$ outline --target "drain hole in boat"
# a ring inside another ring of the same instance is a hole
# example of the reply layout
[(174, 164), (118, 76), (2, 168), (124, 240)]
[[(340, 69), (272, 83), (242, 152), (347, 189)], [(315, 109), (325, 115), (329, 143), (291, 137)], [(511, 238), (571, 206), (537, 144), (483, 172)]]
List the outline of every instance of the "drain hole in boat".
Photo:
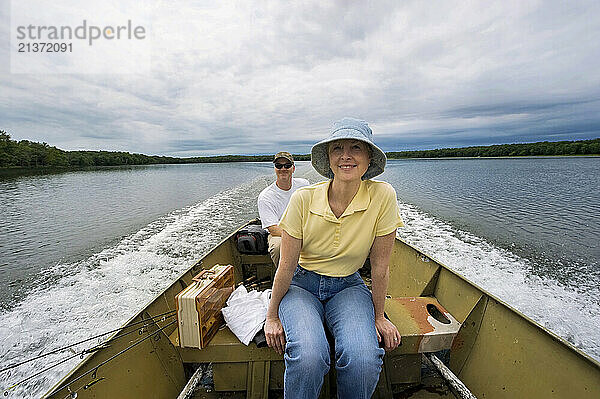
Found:
[(444, 324), (450, 324), (451, 322), (444, 314), (440, 312), (440, 311), (436, 306), (432, 304), (428, 304), (427, 306), (427, 310), (430, 315), (435, 319), (440, 322)]

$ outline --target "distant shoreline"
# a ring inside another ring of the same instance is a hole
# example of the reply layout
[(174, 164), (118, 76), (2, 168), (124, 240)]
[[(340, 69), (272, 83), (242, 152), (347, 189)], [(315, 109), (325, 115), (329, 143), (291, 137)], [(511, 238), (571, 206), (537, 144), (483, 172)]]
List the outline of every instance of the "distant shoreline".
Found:
[(488, 156), (466, 157), (399, 157), (388, 157), (388, 160), (413, 159), (440, 160), (457, 159), (461, 160), (484, 159), (524, 159), (547, 158), (595, 158), (600, 157), (600, 154), (583, 154), (579, 155), (526, 155), (520, 156), (516, 155), (512, 156)]
[[(204, 156), (183, 158), (164, 156), (151, 156), (135, 153), (111, 151), (67, 151), (42, 143), (32, 142), (27, 140), (13, 141), (7, 132), (0, 130), (0, 175), (11, 175), (45, 173), (53, 173), (109, 167), (160, 164), (219, 163), (242, 162), (272, 162), (272, 155), (230, 155)], [(387, 159), (500, 159), (523, 158), (580, 157), (600, 157), (600, 138), (587, 140), (506, 144), (454, 148), (446, 148), (429, 150), (397, 151), (386, 152)], [(310, 154), (294, 154), (294, 158), (299, 161), (310, 161)]]
[[(77, 167), (71, 167), (65, 166), (61, 167), (53, 166), (23, 167), (16, 166), (0, 167), (0, 177), (15, 177), (31, 175), (56, 174), (80, 171), (90, 171), (116, 168), (162, 165), (185, 165), (182, 163), (163, 163), (159, 164), (132, 164)], [(537, 159), (560, 158), (600, 158), (600, 154), (586, 154), (584, 155), (559, 155), (517, 156), (479, 157), (434, 157), (430, 158), (424, 157), (399, 157), (393, 158), (389, 157), (388, 160), (455, 160), (500, 159)], [(254, 162), (270, 162), (270, 160), (245, 160), (237, 159), (230, 161), (198, 162), (185, 164), (193, 164), (204, 163), (208, 164), (231, 163)], [(301, 160), (305, 162), (311, 160)]]

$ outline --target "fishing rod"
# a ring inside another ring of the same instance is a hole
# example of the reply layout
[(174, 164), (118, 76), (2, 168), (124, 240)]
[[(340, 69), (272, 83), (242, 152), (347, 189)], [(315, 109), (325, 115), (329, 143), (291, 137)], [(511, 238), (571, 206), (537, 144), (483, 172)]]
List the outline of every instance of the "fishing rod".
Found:
[[(46, 396), (51, 396), (57, 392), (70, 385), (93, 372), (92, 376), (94, 378), (99, 368), (113, 360), (117, 357), (121, 355), (143, 342), (157, 335), (165, 329), (174, 324), (177, 323), (177, 320), (173, 320), (168, 324), (160, 328), (153, 333), (135, 342), (131, 345), (117, 353), (93, 368), (87, 371), (78, 377), (68, 382), (63, 384), (55, 389), (49, 394)], [(75, 393), (83, 388), (87, 387), (92, 384), (88, 384), (81, 387), (74, 391), (69, 390), (70, 394)]]
[[(86, 339), (54, 350), (46, 353), (8, 366), (0, 369), (0, 373), (1, 373), (22, 365), (68, 349), (81, 344), (104, 336), (113, 333), (136, 326), (143, 323), (146, 323), (150, 320), (154, 321), (156, 319), (164, 317), (165, 318), (169, 318), (174, 316), (176, 311), (174, 310), (153, 316), (120, 328), (108, 331)], [(116, 336), (105, 342), (104, 344), (121, 337), (136, 331), (131, 331)], [(87, 353), (85, 349), (78, 355)], [(142, 329), (147, 326), (151, 324), (145, 324)]]
[[(81, 355), (94, 352), (106, 346), (106, 342), (92, 348), (84, 350), (80, 353), (75, 354), (60, 361), (30, 376), (16, 383), (4, 391), (4, 396), (7, 396), (11, 390), (25, 382), (49, 370), (74, 358)], [(93, 371), (97, 371), (100, 367), (134, 347), (140, 343), (160, 332), (164, 329), (177, 322), (176, 319), (167, 325), (160, 328), (153, 333), (135, 342), (131, 345), (99, 365), (79, 377), (70, 383), (74, 382)], [(168, 316), (163, 315), (155, 316), (152, 318), (162, 317), (166, 317), (160, 321), (165, 321)], [(119, 336), (121, 337), (136, 332), (135, 330), (123, 334)], [(60, 388), (56, 389), (53, 393), (63, 388), (65, 386), (61, 386)], [(151, 318), (143, 320), (146, 322)], [(83, 387), (89, 386), (91, 384), (88, 384)], [(134, 324), (140, 324), (139, 322)]]
[(9, 392), (18, 386), (25, 382), (30, 380), (39, 375), (44, 373), (49, 370), (74, 358), (80, 355), (79, 354), (79, 353), (73, 355), (54, 364), (28, 377), (20, 381), (19, 381), (8, 388), (4, 391), (4, 396), (8, 396)]

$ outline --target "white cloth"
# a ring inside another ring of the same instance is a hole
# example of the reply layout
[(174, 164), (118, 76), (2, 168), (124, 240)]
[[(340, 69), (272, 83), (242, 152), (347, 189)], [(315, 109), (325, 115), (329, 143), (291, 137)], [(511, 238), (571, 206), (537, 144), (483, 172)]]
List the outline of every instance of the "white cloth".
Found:
[(307, 179), (299, 178), (292, 178), (292, 186), (290, 190), (284, 191), (277, 186), (275, 182), (262, 190), (258, 197), (258, 209), (263, 229), (278, 224), (288, 204), (292, 194), (299, 188), (310, 184)]
[(227, 325), (240, 341), (246, 345), (250, 343), (258, 331), (263, 328), (266, 318), (266, 314), (272, 289), (269, 289), (261, 292), (253, 290), (249, 292), (242, 284), (230, 296), (226, 302), (227, 306), (222, 309), (222, 314)]

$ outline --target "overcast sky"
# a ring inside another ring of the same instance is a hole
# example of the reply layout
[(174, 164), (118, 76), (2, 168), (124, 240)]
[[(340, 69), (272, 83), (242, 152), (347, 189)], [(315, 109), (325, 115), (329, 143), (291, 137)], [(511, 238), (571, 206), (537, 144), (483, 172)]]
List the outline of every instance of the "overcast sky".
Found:
[[(184, 156), (223, 154), (266, 154), (281, 150), (307, 154), (312, 144), (324, 137), (333, 121), (347, 115), (366, 119), (373, 129), (375, 140), (386, 151), (504, 143), (585, 139), (600, 137), (600, 1), (362, 1), (210, 1), (150, 1), (147, 31), (151, 50), (150, 71), (136, 74), (14, 74), (4, 60), (0, 68), (0, 127), (16, 139), (43, 141), (63, 149), (119, 150), (149, 154)], [(0, 0), (1, 60), (10, 59), (9, 38), (17, 33), (11, 26), (10, 1)], [(93, 20), (84, 10), (70, 9), (75, 18)], [(135, 21), (136, 15), (124, 15)]]

